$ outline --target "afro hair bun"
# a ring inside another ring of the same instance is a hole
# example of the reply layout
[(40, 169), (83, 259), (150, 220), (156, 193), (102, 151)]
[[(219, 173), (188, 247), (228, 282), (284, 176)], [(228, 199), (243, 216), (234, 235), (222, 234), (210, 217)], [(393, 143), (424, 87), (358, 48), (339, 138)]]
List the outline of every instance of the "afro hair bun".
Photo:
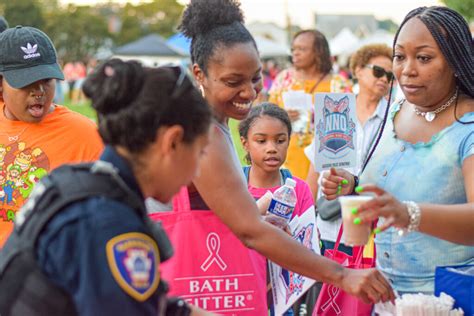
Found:
[(211, 30), (217, 27), (231, 24), (235, 22), (244, 23), (244, 18), (243, 13), (240, 8), (240, 3), (235, 0), (192, 0), (183, 13), (182, 21), (179, 29), (187, 38), (194, 38), (199, 35), (208, 33)]

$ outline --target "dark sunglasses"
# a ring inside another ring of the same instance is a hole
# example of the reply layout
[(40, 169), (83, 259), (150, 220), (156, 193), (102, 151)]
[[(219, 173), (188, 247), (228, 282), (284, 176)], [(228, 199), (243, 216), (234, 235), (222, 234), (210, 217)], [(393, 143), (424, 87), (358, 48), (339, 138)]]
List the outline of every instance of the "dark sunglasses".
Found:
[(181, 65), (177, 66), (161, 66), (164, 68), (168, 68), (172, 70), (178, 75), (178, 79), (176, 80), (175, 85), (171, 94), (171, 98), (174, 99), (178, 98), (181, 94), (182, 95), (189, 87), (193, 85), (188, 77), (186, 69), (182, 66)]
[(390, 82), (394, 77), (393, 72), (389, 71), (387, 71), (383, 68), (382, 67), (370, 64), (367, 64), (366, 66), (367, 68), (371, 68), (373, 73), (374, 77), (379, 78), (383, 77), (384, 75), (386, 76), (388, 81)]

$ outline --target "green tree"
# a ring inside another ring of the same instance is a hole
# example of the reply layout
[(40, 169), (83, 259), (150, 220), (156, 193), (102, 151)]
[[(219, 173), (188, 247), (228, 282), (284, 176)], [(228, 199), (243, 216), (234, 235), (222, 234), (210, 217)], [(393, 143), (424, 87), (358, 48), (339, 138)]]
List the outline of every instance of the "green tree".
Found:
[(95, 9), (87, 6), (81, 6), (69, 5), (66, 9), (62, 10), (49, 12), (45, 32), (50, 36), (54, 43), (58, 52), (58, 57), (65, 63), (71, 61), (81, 60), (86, 62), (89, 58), (93, 57), (100, 48), (106, 46), (111, 37), (109, 33), (106, 20), (102, 16), (95, 12)]
[(474, 0), (442, 0), (448, 7), (453, 9), (457, 11), (465, 17), (467, 21), (473, 21), (474, 19)]
[(122, 10), (120, 16), (122, 24), (120, 32), (115, 37), (115, 44), (120, 45), (130, 42), (150, 33), (157, 33), (165, 37), (167, 37), (175, 33), (184, 7), (175, 0), (154, 0), (154, 1), (137, 5), (127, 4)]
[(378, 28), (394, 33), (397, 31), (398, 27), (398, 26), (393, 20), (389, 19), (384, 19), (386, 20), (379, 20), (378, 23)]
[(41, 29), (44, 27), (45, 22), (43, 9), (39, 0), (0, 0), (0, 6), (2, 14), (6, 19), (11, 27), (18, 25), (31, 26)]
[(121, 11), (119, 16), (121, 21), (121, 26), (119, 31), (114, 38), (114, 43), (118, 46), (128, 43), (137, 39), (141, 37), (144, 33), (142, 23), (137, 15), (137, 10), (135, 5), (128, 3)]
[(175, 33), (184, 7), (175, 0), (155, 0), (152, 2), (143, 4), (138, 8), (141, 10), (143, 15), (147, 33), (157, 33), (165, 37), (168, 37)]

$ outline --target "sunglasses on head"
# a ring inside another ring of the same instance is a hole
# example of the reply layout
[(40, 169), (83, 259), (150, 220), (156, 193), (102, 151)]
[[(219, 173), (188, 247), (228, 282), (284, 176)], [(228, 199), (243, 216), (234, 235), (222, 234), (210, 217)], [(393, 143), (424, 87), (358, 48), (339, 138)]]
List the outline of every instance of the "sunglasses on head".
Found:
[(178, 75), (178, 79), (176, 80), (175, 85), (171, 94), (171, 98), (174, 99), (178, 98), (181, 95), (187, 90), (192, 83), (188, 77), (186, 69), (182, 66), (180, 65), (178, 66), (161, 66), (164, 68), (168, 68), (172, 70)]
[(372, 74), (373, 72), (374, 77), (379, 78), (386, 76), (388, 81), (390, 82), (394, 77), (393, 72), (389, 71), (387, 71), (383, 68), (382, 67), (370, 64), (367, 64), (366, 67), (372, 69)]

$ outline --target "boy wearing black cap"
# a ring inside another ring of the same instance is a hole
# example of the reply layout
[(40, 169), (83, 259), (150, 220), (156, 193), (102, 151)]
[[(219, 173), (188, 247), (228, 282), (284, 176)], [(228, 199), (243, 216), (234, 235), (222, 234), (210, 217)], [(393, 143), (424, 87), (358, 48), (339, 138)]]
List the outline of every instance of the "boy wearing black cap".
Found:
[(85, 161), (92, 161), (98, 159), (103, 148), (101, 139), (93, 122), (82, 116), (52, 102), (55, 89), (55, 79), (63, 80), (64, 76), (57, 62), (56, 50), (48, 36), (36, 28), (19, 26), (5, 30), (0, 35), (0, 105), (2, 109), (0, 116), (0, 148), (5, 152), (0, 157), (0, 172), (5, 174), (4, 181), (0, 182), (0, 243), (0, 249), (12, 230), (15, 214), (28, 197), (34, 184), (51, 170), (62, 164)]

